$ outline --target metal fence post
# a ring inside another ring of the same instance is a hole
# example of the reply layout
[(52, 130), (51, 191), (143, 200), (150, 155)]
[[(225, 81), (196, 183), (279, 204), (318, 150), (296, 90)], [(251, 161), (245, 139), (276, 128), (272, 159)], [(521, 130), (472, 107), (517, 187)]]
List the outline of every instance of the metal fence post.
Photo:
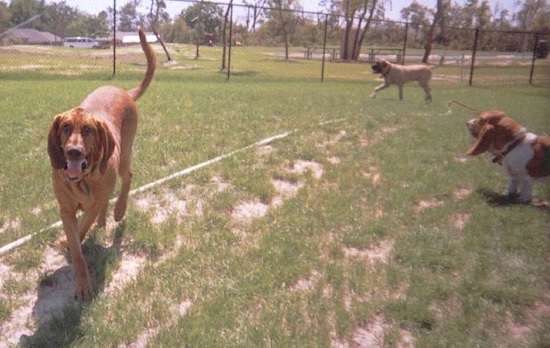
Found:
[(478, 40), (479, 32), (479, 28), (476, 28), (474, 41), (474, 45), (472, 55), (471, 66), (470, 71), (469, 86), (472, 86), (474, 70), (476, 53), (477, 49)]
[(403, 52), (400, 64), (403, 65), (404, 65), (405, 61), (406, 51), (408, 36), (409, 22), (406, 22), (405, 25), (405, 32), (403, 48)]
[(116, 38), (116, 34), (117, 30), (116, 25), (116, 19), (117, 15), (116, 6), (116, 0), (113, 0), (113, 73), (112, 77), (116, 76), (116, 47), (117, 43)]
[(230, 76), (231, 68), (232, 46), (233, 39), (232, 38), (233, 17), (233, 6), (232, 1), (229, 5), (230, 10), (229, 27), (229, 42), (228, 53), (227, 72), (227, 76), (226, 81), (229, 80)]
[(325, 56), (327, 39), (328, 21), (329, 14), (325, 14), (325, 22), (324, 31), (323, 50), (322, 65), (321, 78), (321, 82), (324, 82), (324, 78), (325, 62)]
[(532, 85), (532, 83), (534, 71), (535, 64), (537, 53), (539, 39), (540, 37), (539, 32), (535, 32), (534, 35), (535, 42), (534, 43), (532, 59), (530, 73), (529, 80), (529, 84)]

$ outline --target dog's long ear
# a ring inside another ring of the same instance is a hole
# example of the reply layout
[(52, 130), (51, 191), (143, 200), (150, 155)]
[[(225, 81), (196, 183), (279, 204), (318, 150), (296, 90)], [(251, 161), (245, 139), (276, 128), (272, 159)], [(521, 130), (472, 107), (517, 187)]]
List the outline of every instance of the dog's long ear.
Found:
[(483, 153), (489, 149), (490, 145), (494, 143), (496, 131), (494, 125), (486, 124), (482, 129), (475, 144), (467, 151), (468, 156), (469, 155), (475, 156)]
[(48, 152), (52, 168), (57, 169), (63, 169), (66, 165), (66, 160), (63, 151), (59, 136), (59, 128), (63, 118), (62, 114), (55, 116), (55, 117), (50, 128), (48, 136)]
[(98, 121), (97, 124), (97, 130), (99, 138), (99, 144), (101, 148), (101, 160), (99, 168), (101, 174), (104, 174), (107, 168), (108, 162), (114, 151), (115, 146), (115, 142), (113, 137), (108, 127), (104, 122)]

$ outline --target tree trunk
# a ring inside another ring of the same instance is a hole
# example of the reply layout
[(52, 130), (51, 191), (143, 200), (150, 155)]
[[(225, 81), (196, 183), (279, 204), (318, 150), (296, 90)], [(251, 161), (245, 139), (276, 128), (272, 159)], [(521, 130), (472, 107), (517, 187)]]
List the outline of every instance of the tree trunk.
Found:
[(226, 69), (226, 56), (227, 42), (226, 35), (228, 19), (231, 6), (232, 6), (233, 0), (231, 0), (227, 8), (226, 12), (224, 16), (224, 21), (222, 35), (222, 46), (223, 44), (222, 51), (222, 64), (220, 70), (222, 71)]
[(425, 51), (422, 61), (424, 63), (428, 63), (429, 58), (431, 54), (432, 49), (432, 45), (434, 41), (433, 35), (434, 37), (435, 28), (440, 19), (440, 18), (443, 14), (443, 0), (437, 0), (437, 7), (436, 12), (434, 16), (434, 19), (430, 27), (426, 38)]
[(172, 60), (168, 51), (163, 40), (162, 39), (155, 28), (153, 26), (153, 32), (157, 38), (163, 49), (167, 57), (167, 61), (171, 61)]

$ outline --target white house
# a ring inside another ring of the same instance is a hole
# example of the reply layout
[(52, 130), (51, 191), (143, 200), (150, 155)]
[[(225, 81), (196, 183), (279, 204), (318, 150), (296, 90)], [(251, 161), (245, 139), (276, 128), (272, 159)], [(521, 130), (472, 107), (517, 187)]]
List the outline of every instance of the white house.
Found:
[[(136, 44), (140, 42), (138, 33), (136, 32), (117, 32), (116, 35), (116, 41), (120, 43), (125, 45), (130, 44)], [(153, 32), (148, 32), (144, 34), (146, 34), (146, 38), (148, 43), (154, 43), (158, 42), (156, 35), (155, 36)]]

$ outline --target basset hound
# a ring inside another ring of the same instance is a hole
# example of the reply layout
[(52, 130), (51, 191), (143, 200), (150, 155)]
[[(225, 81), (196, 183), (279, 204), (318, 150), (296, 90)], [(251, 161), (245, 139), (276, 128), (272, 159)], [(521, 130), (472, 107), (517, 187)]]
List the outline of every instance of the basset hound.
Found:
[(476, 156), (488, 151), (494, 156), (493, 162), (501, 165), (509, 177), (507, 193), (511, 196), (516, 194), (519, 187), (520, 193), (518, 199), (520, 203), (529, 203), (532, 198), (533, 182), (550, 181), (550, 136), (542, 136), (527, 132), (526, 128), (499, 110), (488, 110), (480, 112), (477, 118), (468, 121), (467, 126), (471, 134), (476, 140), (475, 144), (469, 148), (466, 154)]

